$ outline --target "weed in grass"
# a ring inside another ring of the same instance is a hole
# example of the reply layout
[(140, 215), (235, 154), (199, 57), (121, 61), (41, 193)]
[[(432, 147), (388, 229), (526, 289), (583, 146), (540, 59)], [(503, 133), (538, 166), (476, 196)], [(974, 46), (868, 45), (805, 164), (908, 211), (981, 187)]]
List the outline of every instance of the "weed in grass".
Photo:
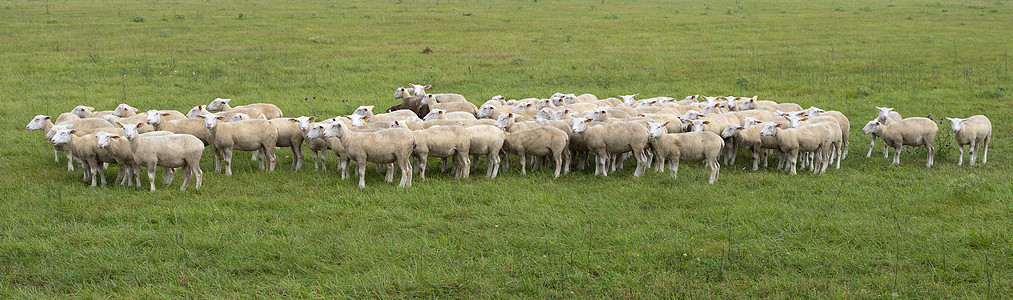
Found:
[(133, 18), (133, 22), (145, 22), (146, 20), (147, 19), (143, 16), (138, 15)]
[(239, 13), (238, 16), (238, 20), (243, 20), (245, 18), (245, 14), (243, 13)]
[(516, 65), (520, 65), (528, 61), (528, 58), (523, 56), (514, 56), (511, 60), (511, 64)]
[(856, 86), (855, 90), (855, 94), (858, 96), (865, 97), (870, 96), (873, 92), (874, 91), (870, 88), (865, 86)]
[(736, 84), (743, 92), (748, 91), (750, 82), (747, 76), (743, 75), (739, 75), (736, 80)]
[(46, 21), (47, 24), (54, 24), (58, 23), (58, 20), (54, 18), (51, 18)]
[(174, 15), (174, 19), (179, 20), (184, 20), (186, 19), (186, 15), (184, 14), (178, 13)]
[(334, 39), (329, 38), (320, 36), (309, 37), (308, 40), (309, 42), (315, 44), (329, 44), (334, 42)]

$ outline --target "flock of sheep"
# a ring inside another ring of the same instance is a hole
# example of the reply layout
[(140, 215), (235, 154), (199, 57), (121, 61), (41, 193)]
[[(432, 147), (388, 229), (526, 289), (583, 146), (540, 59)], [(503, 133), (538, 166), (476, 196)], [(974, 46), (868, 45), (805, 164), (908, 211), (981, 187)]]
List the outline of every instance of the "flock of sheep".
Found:
[[(276, 160), (275, 147), (292, 148), (294, 170), (300, 170), (303, 160), (302, 145), (313, 151), (315, 169), (326, 169), (324, 162), (328, 149), (338, 157), (343, 180), (348, 176), (349, 161), (356, 164), (360, 188), (365, 187), (366, 162), (373, 162), (391, 183), (396, 169), (401, 171), (400, 187), (411, 186), (414, 172), (424, 181), (429, 157), (443, 158), (442, 171), (450, 168), (454, 178), (467, 178), (481, 155), (487, 158), (486, 176), (493, 178), (509, 168), (509, 154), (519, 157), (521, 173), (553, 164), (555, 178), (573, 168), (584, 169), (593, 152), (594, 174), (604, 176), (623, 167), (623, 162), (632, 156), (637, 164), (633, 176), (641, 176), (652, 166), (661, 173), (668, 164), (671, 176), (676, 177), (680, 161), (703, 161), (710, 170), (709, 184), (717, 180), (721, 163), (733, 165), (740, 146), (752, 154), (752, 170), (758, 170), (760, 160), (766, 168), (768, 155), (778, 153), (778, 167), (795, 175), (798, 166), (819, 174), (848, 156), (850, 121), (840, 112), (744, 97), (706, 97), (695, 95), (680, 99), (661, 97), (636, 100), (637, 94), (599, 100), (595, 95), (554, 94), (548, 98), (509, 99), (498, 95), (477, 107), (458, 94), (427, 94), (430, 85), (413, 85), (395, 90), (394, 98), (403, 101), (382, 114), (373, 114), (373, 106), (360, 106), (351, 115), (319, 120), (315, 117), (285, 118), (277, 105), (261, 103), (230, 107), (230, 99), (215, 99), (209, 104), (196, 106), (186, 114), (171, 110), (151, 110), (138, 114), (138, 109), (122, 103), (113, 111), (94, 111), (93, 107), (79, 106), (53, 120), (51, 116), (37, 115), (25, 128), (30, 131), (43, 130), (54, 149), (54, 158), (58, 163), (60, 150), (66, 153), (68, 170), (73, 171), (75, 158), (83, 170), (83, 180), (107, 185), (103, 170), (110, 162), (120, 166), (116, 181), (123, 185), (141, 187), (140, 166), (146, 167), (151, 191), (155, 189), (155, 167), (166, 167), (165, 185), (171, 183), (176, 168), (182, 168), (185, 178), (180, 190), (185, 190), (192, 177), (196, 177), (195, 188), (201, 187), (202, 173), (199, 164), (205, 147), (210, 147), (215, 158), (215, 171), (230, 175), (233, 150), (252, 151), (262, 170), (273, 171)], [(894, 148), (893, 164), (898, 164), (902, 146), (925, 146), (928, 154), (926, 166), (931, 168), (934, 158), (933, 142), (939, 127), (930, 118), (903, 118), (891, 108), (877, 108), (880, 114), (861, 130), (873, 137), (867, 157), (871, 155), (877, 137), (884, 141), (884, 156), (888, 156), (887, 148)], [(992, 127), (987, 117), (978, 115), (965, 119), (949, 118), (960, 153), (959, 165), (963, 164), (963, 146), (970, 145), (970, 164), (975, 164), (979, 146), (983, 144), (982, 164), (986, 162)]]

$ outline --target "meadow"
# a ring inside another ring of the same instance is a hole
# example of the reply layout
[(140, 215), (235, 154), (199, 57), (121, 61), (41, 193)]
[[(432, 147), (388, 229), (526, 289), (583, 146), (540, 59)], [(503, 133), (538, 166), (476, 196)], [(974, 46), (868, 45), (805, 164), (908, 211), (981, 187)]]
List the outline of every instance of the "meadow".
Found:
[[(0, 279), (2, 298), (281, 298), (547, 298), (1013, 298), (1013, 185), (1008, 181), (1013, 84), (1013, 1), (732, 1), (538, 1), (9, 1), (0, 1)], [(702, 95), (751, 96), (844, 112), (851, 120), (850, 154), (839, 169), (790, 176), (774, 169), (747, 170), (748, 156), (742, 151), (735, 165), (723, 165), (718, 183), (706, 185), (707, 170), (698, 164), (684, 163), (677, 180), (655, 171), (634, 179), (631, 168), (601, 178), (586, 170), (553, 179), (545, 170), (522, 176), (516, 167), (494, 179), (483, 178), (484, 166), (460, 182), (434, 170), (405, 190), (387, 183), (370, 167), (365, 190), (335, 174), (336, 160), (329, 155), (329, 172), (313, 171), (311, 155), (301, 171), (290, 171), (291, 151), (280, 148), (277, 171), (261, 173), (244, 152), (236, 155), (232, 178), (214, 172), (213, 155), (204, 152), (204, 187), (179, 192), (180, 181), (152, 192), (121, 187), (91, 188), (53, 158), (40, 132), (26, 132), (23, 127), (37, 114), (56, 116), (82, 104), (109, 111), (121, 102), (140, 108), (186, 110), (221, 96), (239, 104), (270, 101), (292, 116), (330, 117), (349, 113), (359, 105), (391, 106), (393, 89), (410, 83), (433, 84), (432, 93), (460, 93), (477, 105), (497, 94), (510, 98), (547, 97), (555, 92), (595, 94), (602, 98), (639, 92), (642, 97)], [(925, 150), (906, 149), (898, 167), (880, 155), (881, 145), (866, 159), (869, 137), (859, 129), (877, 115), (873, 106), (893, 107), (904, 116), (963, 117), (983, 113), (992, 119), (994, 136), (987, 164), (959, 167), (948, 121), (940, 124), (935, 167), (925, 168)]]

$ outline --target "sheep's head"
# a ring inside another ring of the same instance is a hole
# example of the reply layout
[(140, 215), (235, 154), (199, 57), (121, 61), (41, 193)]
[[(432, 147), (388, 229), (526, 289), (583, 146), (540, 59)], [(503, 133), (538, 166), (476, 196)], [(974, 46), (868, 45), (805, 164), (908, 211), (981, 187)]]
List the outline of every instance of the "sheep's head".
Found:
[(786, 117), (789, 122), (790, 128), (796, 128), (800, 126), (802, 122), (808, 120), (808, 117), (804, 117), (795, 115), (790, 116)]
[(561, 101), (565, 104), (567, 104), (567, 105), (575, 103), (576, 97), (576, 95), (572, 94), (566, 94), (561, 97)]
[(951, 127), (954, 133), (955, 134), (959, 132), (962, 128), (963, 127), (962, 123), (968, 119), (964, 118), (965, 119), (957, 118), (947, 118), (949, 117), (945, 118), (951, 122)]
[(327, 127), (323, 129), (323, 137), (334, 137), (341, 138), (344, 131), (348, 129), (344, 123), (339, 121), (340, 122), (335, 122), (327, 125)]
[(879, 120), (871, 120), (873, 121), (869, 121), (864, 127), (863, 126), (862, 133), (866, 134), (870, 134), (875, 132), (878, 131), (879, 127), (881, 124)]
[(496, 95), (491, 98), (490, 101), (504, 101), (506, 98), (504, 96), (500, 95)]
[[(658, 102), (655, 100), (645, 100), (643, 101), (642, 101), (635, 106), (635, 108), (643, 108), (650, 107)], [(628, 105), (632, 105), (632, 102), (631, 104)]]
[(754, 95), (754, 97), (744, 101), (739, 104), (738, 110), (748, 110), (757, 109), (756, 98)]
[(323, 137), (326, 129), (332, 126), (330, 123), (313, 123), (306, 132), (306, 137), (309, 139), (313, 139)]
[(571, 112), (571, 109), (567, 108), (562, 108), (564, 109), (557, 110), (552, 117), (552, 120), (563, 120), (564, 116), (568, 116)]
[(238, 113), (234, 115), (226, 122), (234, 122), (238, 121), (249, 120), (250, 118), (250, 116), (248, 114), (244, 113)]
[(188, 112), (186, 115), (187, 118), (193, 118), (206, 114), (210, 114), (210, 112), (205, 108), (207, 107), (203, 105), (199, 105), (194, 107), (190, 110)]
[(442, 109), (432, 109), (423, 119), (424, 121), (445, 119), (445, 116), (446, 110)]
[(690, 120), (694, 120), (702, 116), (704, 114), (700, 112), (695, 110), (689, 110), (684, 114), (680, 116), (681, 119)]
[(752, 117), (744, 117), (743, 119), (743, 123), (742, 125), (747, 128), (756, 125), (760, 123), (760, 120), (757, 119)]
[(56, 145), (60, 145), (68, 143), (71, 141), (72, 137), (77, 131), (73, 129), (59, 129), (50, 140), (51, 144)]
[(115, 116), (116, 115), (106, 114), (108, 115), (103, 115), (102, 118), (103, 119), (113, 124), (119, 121), (119, 117)]
[(430, 105), (434, 103), (436, 103), (436, 99), (435, 95), (431, 94), (426, 94), (422, 97), (421, 102), (421, 104), (426, 105)]
[(511, 126), (512, 125), (514, 120), (515, 114), (511, 113), (500, 113), (494, 125), (499, 128), (504, 129)]
[(28, 124), (26, 127), (27, 132), (28, 131), (32, 131), (44, 129), (45, 124), (46, 120), (50, 120), (51, 118), (50, 116), (40, 115), (36, 115)]
[(51, 129), (50, 131), (46, 132), (46, 139), (48, 140), (52, 138), (55, 134), (57, 132), (62, 129), (70, 129), (74, 126), (72, 125), (63, 124), (59, 125), (54, 125)]
[(315, 121), (317, 118), (314, 116), (307, 117), (305, 116), (301, 116), (297, 118), (289, 118), (289, 122), (290, 121), (296, 124), (299, 129), (299, 130), (304, 132), (308, 130), (310, 125), (310, 122)]
[(94, 135), (97, 141), (97, 147), (105, 149), (110, 145), (112, 141), (121, 138), (119, 135), (109, 133), (105, 132), (99, 132)]
[(663, 135), (668, 133), (667, 126), (671, 121), (666, 121), (658, 123), (652, 122), (648, 122), (649, 136), (652, 138), (657, 138)]
[(690, 121), (692, 124), (692, 128), (691, 132), (699, 132), (704, 131), (704, 127), (710, 124), (710, 121), (706, 120), (701, 120), (697, 119), (699, 120), (694, 120)]
[(476, 114), (477, 118), (487, 118), (491, 117), (495, 109), (495, 106), (491, 104), (483, 104), (478, 110)]
[(88, 116), (86, 114), (94, 111), (94, 108), (92, 107), (80, 105), (76, 106), (72, 111), (71, 109), (71, 113), (83, 118)]
[(393, 96), (394, 99), (399, 99), (406, 98), (411, 96), (410, 91), (414, 90), (410, 88), (398, 87), (395, 91), (394, 95)]
[(723, 138), (728, 138), (733, 137), (738, 134), (741, 130), (745, 129), (744, 127), (737, 125), (727, 125), (722, 131), (720, 135)]
[(638, 92), (637, 94), (627, 95), (621, 95), (619, 96), (625, 104), (632, 106), (634, 102), (634, 98), (640, 95), (639, 94)]
[(204, 121), (205, 127), (209, 129), (213, 129), (220, 122), (224, 122), (225, 120), (226, 119), (222, 116), (218, 116), (213, 114), (203, 114), (198, 116), (198, 118), (202, 119)]
[(806, 110), (805, 111), (808, 116), (812, 116), (813, 117), (821, 115), (821, 114), (825, 113), (825, 110), (812, 106)]
[(206, 109), (210, 111), (218, 111), (223, 110), (225, 105), (229, 105), (227, 104), (232, 100), (230, 99), (216, 98), (216, 99), (212, 101), (209, 105), (207, 105)]
[(547, 108), (542, 108), (535, 116), (535, 120), (542, 121), (547, 120), (551, 120), (553, 115), (555, 114), (555, 111), (550, 108), (545, 107)]
[(431, 88), (431, 85), (417, 85), (409, 83), (409, 84), (414, 92), (415, 95), (425, 95), (426, 91), (424, 90)]
[(587, 128), (589, 123), (593, 122), (593, 118), (578, 118), (573, 120), (572, 131), (574, 133), (580, 133), (585, 132)]
[(138, 109), (127, 104), (119, 104), (115, 109), (113, 113), (113, 115), (120, 117), (124, 117), (128, 112), (132, 112), (137, 113)]
[(372, 116), (373, 114), (372, 109), (376, 106), (359, 106), (353, 113), (353, 115)]
[(879, 113), (877, 119), (878, 121), (882, 122), (886, 122), (887, 118), (889, 115), (889, 113), (895, 108), (877, 107), (879, 106), (875, 107), (878, 111)]
[(777, 128), (781, 128), (781, 124), (775, 122), (765, 123), (760, 132), (761, 137), (762, 136), (774, 136), (776, 133)]
[(368, 120), (372, 117), (368, 116), (358, 115), (350, 115), (346, 117), (348, 117), (352, 126), (361, 126), (366, 125)]

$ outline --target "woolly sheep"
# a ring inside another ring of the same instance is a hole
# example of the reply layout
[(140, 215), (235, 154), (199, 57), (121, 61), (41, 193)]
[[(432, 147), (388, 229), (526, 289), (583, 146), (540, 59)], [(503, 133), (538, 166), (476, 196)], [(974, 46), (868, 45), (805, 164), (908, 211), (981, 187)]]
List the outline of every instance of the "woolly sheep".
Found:
[(112, 114), (118, 117), (124, 118), (133, 116), (138, 113), (138, 109), (129, 105), (124, 103), (125, 104), (120, 104), (114, 109)]
[(834, 158), (837, 157), (836, 169), (840, 169), (840, 162), (842, 155), (842, 146), (843, 142), (842, 137), (842, 131), (836, 118), (827, 116), (805, 117), (794, 117), (787, 117), (791, 128), (796, 128), (804, 124), (811, 124), (826, 123), (832, 130), (831, 135), (828, 137), (831, 141), (832, 146), (825, 149), (824, 157), (828, 157), (829, 163), (833, 163)]
[(302, 146), (304, 139), (304, 132), (297, 123), (299, 121), (294, 118), (275, 118), (268, 121), (277, 129), (278, 135), (275, 146), (278, 147), (288, 147), (292, 149), (293, 157), (292, 170), (300, 170), (301, 168), (304, 157), (302, 150)]
[[(207, 107), (207, 110), (212, 111), (217, 111), (226, 112), (237, 109), (249, 109), (255, 112), (245, 112), (257, 120), (257, 111), (264, 116), (262, 119), (268, 119), (283, 118), (283, 112), (276, 105), (267, 103), (255, 103), (246, 105), (238, 106), (234, 108), (229, 106), (230, 99), (215, 98)], [(231, 117), (223, 115), (227, 119)]]
[(723, 138), (710, 131), (668, 134), (666, 128), (668, 121), (661, 123), (649, 123), (649, 131), (650, 142), (657, 156), (661, 157), (661, 165), (667, 160), (669, 165), (670, 174), (673, 178), (677, 178), (678, 169), (680, 161), (704, 161), (710, 170), (709, 184), (713, 184), (718, 179), (720, 167), (718, 160), (721, 150), (725, 147)]
[(587, 126), (593, 119), (574, 119), (572, 131), (582, 136), (588, 149), (596, 154), (597, 165), (595, 175), (607, 176), (608, 169), (606, 167), (610, 154), (623, 153), (632, 151), (637, 161), (637, 168), (633, 175), (638, 177), (643, 175), (648, 162), (648, 158), (645, 152), (648, 136), (648, 131), (646, 127), (638, 123), (626, 122), (609, 123), (601, 126)]
[(442, 109), (432, 109), (428, 115), (422, 119), (426, 121), (433, 120), (476, 120), (475, 115), (464, 112), (448, 112)]
[(468, 178), (471, 166), (469, 154), (471, 143), (471, 136), (469, 131), (465, 127), (451, 126), (437, 126), (411, 132), (415, 137), (415, 144), (414, 153), (416, 161), (416, 168), (419, 173), (419, 179), (424, 181), (426, 169), (428, 168), (428, 157), (448, 158), (453, 157), (454, 161), (454, 177), (458, 179)]
[[(344, 179), (348, 177), (348, 158), (343, 145), (342, 145), (341, 140), (335, 137), (325, 137), (323, 134), (328, 128), (332, 126), (332, 123), (326, 123), (323, 121), (311, 124), (309, 129), (306, 133), (306, 138), (310, 140), (310, 141), (321, 140), (325, 142), (328, 148), (330, 148), (339, 161), (339, 169), (341, 172), (341, 178)], [(323, 161), (323, 155), (321, 155), (321, 161)], [(326, 171), (326, 166), (323, 167)]]
[(500, 165), (500, 150), (502, 149), (505, 138), (505, 133), (497, 127), (489, 125), (480, 125), (466, 128), (471, 135), (471, 143), (469, 153), (472, 157), (472, 164), (477, 163), (480, 155), (485, 155), (487, 162), (486, 177), (495, 179), (498, 174)]
[(983, 150), (982, 163), (986, 163), (989, 144), (991, 139), (991, 131), (992, 127), (989, 119), (983, 115), (976, 115), (971, 117), (962, 119), (960, 118), (945, 118), (951, 122), (951, 127), (954, 133), (954, 138), (960, 151), (960, 158), (958, 162), (958, 166), (962, 165), (965, 145), (969, 145), (970, 157), (970, 165), (974, 166), (980, 144), (984, 144)]
[(927, 158), (926, 167), (931, 167), (934, 162), (934, 158), (935, 150), (933, 146), (934, 139), (938, 130), (937, 124), (930, 119), (919, 117), (906, 118), (888, 125), (884, 124), (877, 119), (869, 122), (861, 131), (866, 134), (875, 134), (881, 138), (885, 142), (887, 146), (894, 148), (894, 157), (893, 164), (900, 164), (899, 156), (903, 146), (924, 146), (927, 150)]
[(526, 175), (526, 155), (541, 156), (545, 156), (552, 155), (556, 164), (555, 167), (554, 178), (558, 178), (564, 163), (564, 156), (568, 155), (566, 152), (568, 140), (568, 134), (560, 129), (552, 127), (539, 127), (530, 129), (511, 132), (506, 132), (504, 138), (504, 148), (516, 154), (520, 160), (522, 174)]
[(840, 159), (846, 159), (850, 146), (850, 120), (842, 113), (838, 111), (826, 111), (812, 106), (805, 111), (811, 117), (831, 117), (835, 119), (840, 127), (843, 144)]
[[(63, 120), (58, 120), (56, 124), (72, 126), (74, 130), (83, 135), (93, 132), (95, 130), (103, 128), (113, 128), (113, 126), (103, 119), (91, 118), (82, 119), (80, 118), (75, 119), (76, 115), (73, 117), (64, 117)], [(40, 115), (36, 115), (29, 123), (26, 127), (27, 131), (43, 130), (46, 135), (46, 140), (49, 141), (52, 137), (54, 125), (50, 116)], [(54, 145), (54, 159), (59, 162), (57, 150), (66, 152), (66, 157), (68, 161), (68, 171), (74, 171), (72, 153), (63, 149), (66, 147)]]
[[(878, 112), (877, 120), (882, 124), (889, 125), (902, 120), (903, 119), (901, 115), (893, 110), (895, 108), (878, 107), (877, 105), (876, 108)], [(866, 157), (870, 157), (873, 149), (875, 146), (875, 142), (877, 135), (873, 133), (869, 135), (871, 139), (869, 150)], [(883, 153), (884, 158), (889, 156), (888, 151), (889, 146), (884, 144)]]
[(440, 103), (435, 102), (435, 95), (431, 94), (426, 94), (421, 101), (422, 104), (428, 106), (430, 110), (435, 109), (443, 109), (449, 112), (453, 112), (457, 111), (471, 113), (469, 114), (475, 115), (479, 109), (475, 105), (469, 102), (462, 102)]
[[(800, 152), (816, 152), (817, 157), (817, 161), (826, 164), (826, 160), (821, 156), (829, 143), (829, 137), (834, 134), (829, 126), (823, 123), (810, 125), (805, 125), (798, 128), (782, 129), (780, 124), (776, 123), (766, 123), (760, 132), (761, 136), (771, 136), (777, 139), (780, 148), (787, 156), (787, 162), (791, 175), (797, 175), (796, 167), (798, 156)], [(814, 173), (817, 171), (815, 167), (813, 169)]]
[[(353, 132), (346, 124), (337, 121), (324, 130), (324, 137), (336, 137), (340, 140), (348, 158), (356, 163), (359, 180), (358, 188), (365, 188), (365, 173), (367, 161), (379, 164), (385, 164), (396, 163), (400, 169), (402, 176), (399, 187), (411, 187), (412, 172), (410, 158), (415, 147), (415, 136), (406, 129), (386, 129), (373, 132)], [(386, 178), (389, 183), (393, 180), (393, 169), (389, 169)]]
[[(185, 177), (179, 190), (184, 191), (190, 182), (191, 177), (195, 177), (195, 189), (199, 189), (202, 183), (202, 171), (199, 164), (204, 150), (204, 145), (202, 141), (193, 135), (185, 134), (155, 135), (140, 135), (124, 126), (125, 131), (124, 136), (128, 139), (134, 162), (134, 174), (139, 174), (139, 167), (144, 166), (147, 171), (150, 187), (150, 191), (155, 191), (154, 180), (157, 166), (168, 168), (178, 168), (182, 167)], [(137, 127), (144, 126), (140, 122)]]
[(105, 115), (115, 113), (112, 111), (94, 111), (94, 108), (92, 107), (80, 105), (71, 110), (70, 113), (74, 114), (82, 118), (99, 118)]
[[(97, 152), (104, 156), (111, 157), (120, 167), (120, 171), (126, 171), (126, 176), (118, 176), (118, 179), (122, 179), (120, 184), (132, 187), (136, 181), (137, 187), (141, 186), (139, 174), (135, 171), (137, 168), (133, 158), (133, 154), (127, 139), (120, 135), (104, 132), (99, 132), (94, 134), (98, 148)], [(130, 123), (126, 124), (120, 123), (120, 127), (124, 129), (124, 135), (132, 129), (135, 134), (139, 123)], [(153, 136), (170, 135), (174, 133), (166, 131), (152, 131), (147, 133), (139, 134), (139, 136)], [(163, 183), (167, 185), (172, 182), (173, 168), (167, 168)]]
[(232, 176), (231, 164), (232, 160), (232, 154), (233, 150), (252, 151), (259, 151), (264, 159), (260, 161), (260, 170), (273, 171), (276, 160), (275, 149), (279, 136), (278, 129), (268, 120), (257, 119), (227, 123), (223, 123), (224, 117), (207, 114), (199, 117), (203, 122), (211, 139), (214, 151), (218, 152), (215, 158), (220, 157), (227, 176)]
[[(107, 182), (103, 170), (102, 163), (116, 162), (111, 159), (106, 159), (98, 153), (98, 149), (94, 133), (84, 134), (81, 136), (76, 135), (79, 131), (69, 128), (65, 128), (57, 131), (49, 141), (54, 145), (66, 145), (65, 149), (69, 150), (78, 159), (83, 163), (82, 167), (86, 180), (90, 174), (91, 187), (96, 187), (100, 178), (102, 186), (106, 186)], [(123, 130), (112, 128), (100, 128), (95, 131), (103, 131), (118, 134), (122, 134)], [(122, 167), (118, 177), (124, 176)]]

